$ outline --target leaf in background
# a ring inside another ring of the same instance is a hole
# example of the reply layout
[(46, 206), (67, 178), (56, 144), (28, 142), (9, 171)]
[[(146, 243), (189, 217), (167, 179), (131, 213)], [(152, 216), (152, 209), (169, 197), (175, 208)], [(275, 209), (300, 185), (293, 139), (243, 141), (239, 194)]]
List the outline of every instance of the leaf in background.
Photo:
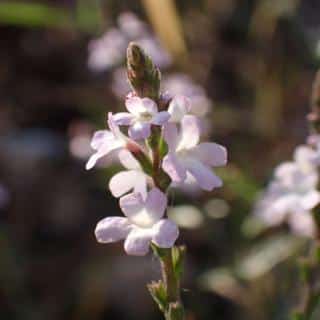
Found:
[(71, 13), (64, 9), (60, 9), (56, 7), (40, 4), (34, 3), (30, 3), (19, 1), (5, 1), (0, 3), (0, 24), (17, 25), (31, 27), (50, 27), (65, 28), (69, 28), (73, 26), (73, 22), (72, 18)]
[(234, 166), (228, 164), (227, 168), (220, 168), (214, 169), (224, 182), (224, 186), (229, 189), (237, 196), (243, 199), (250, 204), (254, 201), (255, 197), (259, 190), (259, 186), (254, 182), (252, 178), (247, 175), (242, 171)]
[(98, 33), (97, 32), (102, 30), (103, 26), (103, 17), (101, 5), (101, 0), (78, 0), (77, 2), (76, 15), (77, 27), (83, 31)]

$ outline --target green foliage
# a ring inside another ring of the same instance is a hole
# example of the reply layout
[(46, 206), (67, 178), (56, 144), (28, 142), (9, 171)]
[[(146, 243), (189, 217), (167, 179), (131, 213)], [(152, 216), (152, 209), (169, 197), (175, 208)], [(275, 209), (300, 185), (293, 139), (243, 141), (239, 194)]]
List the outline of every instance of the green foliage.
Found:
[(66, 10), (63, 10), (56, 7), (41, 4), (24, 2), (22, 1), (2, 1), (0, 4), (0, 24), (19, 25), (29, 27), (48, 27), (65, 28), (69, 28), (74, 26), (71, 13)]
[(175, 246), (172, 248), (172, 252), (173, 270), (175, 275), (178, 281), (179, 281), (183, 272), (183, 268), (184, 260), (186, 252), (186, 247), (184, 246), (178, 246), (180, 247)]
[(164, 313), (168, 306), (167, 300), (167, 296), (165, 287), (163, 281), (160, 280), (156, 282), (153, 282), (147, 285), (149, 291), (152, 297), (157, 304), (160, 310)]

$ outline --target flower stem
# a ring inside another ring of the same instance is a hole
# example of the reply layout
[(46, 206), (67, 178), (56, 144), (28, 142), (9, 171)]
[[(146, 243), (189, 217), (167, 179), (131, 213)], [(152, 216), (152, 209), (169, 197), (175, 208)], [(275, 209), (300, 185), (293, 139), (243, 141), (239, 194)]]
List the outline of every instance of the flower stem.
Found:
[(176, 273), (174, 269), (173, 256), (173, 250), (175, 250), (171, 248), (163, 250), (163, 255), (161, 255), (160, 260), (162, 275), (164, 286), (166, 290), (167, 303), (167, 307), (164, 311), (164, 315), (166, 320), (184, 320), (184, 310), (180, 295), (180, 280)]

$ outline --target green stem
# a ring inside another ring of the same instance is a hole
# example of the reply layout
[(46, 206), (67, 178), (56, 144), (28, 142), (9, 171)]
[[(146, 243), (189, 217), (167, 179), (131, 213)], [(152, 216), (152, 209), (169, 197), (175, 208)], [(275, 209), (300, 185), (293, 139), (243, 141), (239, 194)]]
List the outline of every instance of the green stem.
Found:
[(173, 259), (173, 249), (164, 249), (163, 254), (159, 257), (161, 266), (162, 275), (164, 286), (166, 290), (167, 303), (167, 307), (164, 311), (164, 315), (166, 320), (183, 320), (184, 318), (183, 306), (180, 295), (180, 283), (179, 278), (175, 272), (174, 268)]

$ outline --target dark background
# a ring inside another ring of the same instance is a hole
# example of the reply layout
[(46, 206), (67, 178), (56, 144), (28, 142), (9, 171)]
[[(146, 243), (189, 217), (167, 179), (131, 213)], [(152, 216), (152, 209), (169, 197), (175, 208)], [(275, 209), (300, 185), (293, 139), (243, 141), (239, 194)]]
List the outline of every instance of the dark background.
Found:
[[(71, 143), (75, 137), (88, 138), (94, 130), (104, 128), (106, 111), (123, 109), (123, 103), (111, 92), (111, 72), (94, 73), (87, 68), (88, 42), (115, 25), (118, 14), (130, 10), (152, 27), (152, 17), (146, 8), (148, 1), (58, 1), (0, 1), (0, 318), (8, 320), (149, 319), (162, 319), (144, 285), (149, 281), (159, 277), (158, 263), (151, 255), (143, 258), (125, 256), (122, 244), (102, 245), (96, 243), (93, 231), (98, 220), (108, 215), (121, 214), (116, 201), (107, 190), (108, 179), (119, 167), (84, 171), (86, 149), (82, 159), (72, 152)], [(287, 319), (289, 310), (295, 305), (299, 287), (294, 255), (303, 249), (302, 240), (289, 236), (286, 226), (272, 230), (261, 230), (249, 216), (257, 193), (267, 182), (275, 165), (291, 158), (294, 147), (305, 140), (308, 132), (305, 116), (308, 112), (311, 85), (320, 58), (320, 3), (316, 0), (227, 0), (176, 1), (175, 3), (186, 49), (182, 60), (173, 52), (174, 63), (167, 72), (184, 72), (203, 86), (214, 105), (208, 117), (212, 127), (210, 139), (226, 146), (229, 151), (229, 165), (218, 173), (226, 183), (222, 189), (192, 197), (180, 194), (175, 196), (175, 203), (195, 206), (201, 213), (202, 225), (182, 230), (179, 242), (188, 246), (183, 296), (190, 319), (255, 319)], [(170, 48), (169, 41), (164, 46)], [(169, 22), (163, 17), (164, 24)]]

